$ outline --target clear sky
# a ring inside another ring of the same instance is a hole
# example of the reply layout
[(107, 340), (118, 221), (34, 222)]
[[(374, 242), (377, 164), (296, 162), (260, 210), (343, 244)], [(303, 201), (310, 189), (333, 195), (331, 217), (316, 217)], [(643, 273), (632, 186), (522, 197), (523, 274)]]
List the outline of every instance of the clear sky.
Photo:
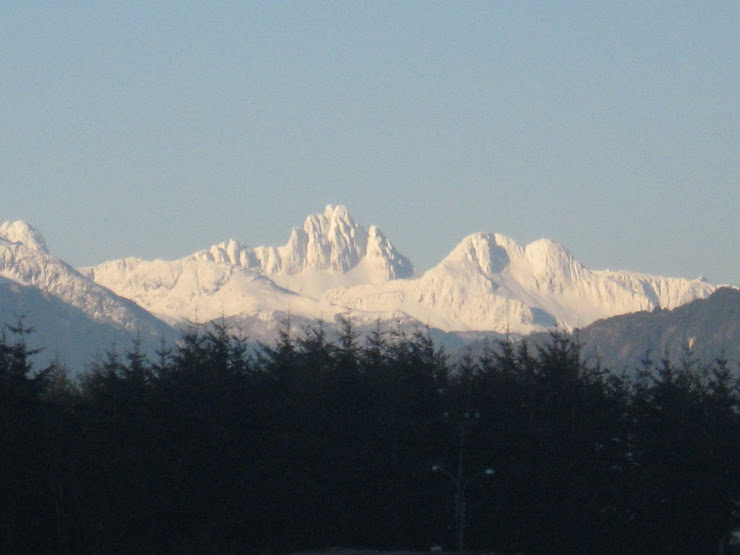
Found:
[(591, 269), (626, 269), (740, 285), (740, 171), (738, 109), (740, 94), (740, 2), (436, 2), (432, 1), (302, 2), (7, 2), (0, 3), (0, 220), (25, 219), (40, 229), (53, 253), (78, 266), (126, 256), (177, 258), (231, 237), (253, 245), (286, 243), (291, 228), (329, 203), (345, 203), (359, 224), (376, 224), (421, 271), (437, 263), (466, 235), (478, 231), (500, 232), (524, 243), (546, 236), (562, 244)]

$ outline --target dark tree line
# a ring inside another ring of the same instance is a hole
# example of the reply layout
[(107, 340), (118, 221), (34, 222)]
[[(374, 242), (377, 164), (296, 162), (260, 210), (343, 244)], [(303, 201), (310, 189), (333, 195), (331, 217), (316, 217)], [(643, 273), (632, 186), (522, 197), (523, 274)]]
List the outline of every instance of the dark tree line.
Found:
[(456, 548), (458, 486), (465, 491), (465, 548), (528, 553), (716, 553), (737, 522), (740, 487), (740, 396), (736, 375), (725, 360), (700, 365), (688, 351), (682, 361), (645, 362), (633, 380), (584, 363), (575, 339), (556, 333), (542, 349), (506, 342), (489, 346), (480, 357), (467, 356), (453, 366), (424, 330), (411, 333), (381, 327), (361, 339), (346, 319), (338, 336), (330, 338), (322, 325), (295, 334), (285, 322), (276, 344), (255, 349), (220, 323), (186, 331), (178, 345), (145, 357), (138, 342), (125, 354), (110, 351), (75, 381), (60, 364), (36, 372), (22, 323), (9, 328), (0, 340), (0, 553), (55, 552), (59, 553), (280, 552), (341, 546), (428, 550), (432, 544)]

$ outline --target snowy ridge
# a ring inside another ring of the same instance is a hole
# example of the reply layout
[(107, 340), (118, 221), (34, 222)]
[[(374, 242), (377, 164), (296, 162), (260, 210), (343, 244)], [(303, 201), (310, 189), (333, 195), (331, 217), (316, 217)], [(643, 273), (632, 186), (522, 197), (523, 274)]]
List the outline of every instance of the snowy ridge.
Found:
[(246, 323), (253, 330), (287, 313), (305, 322), (317, 319), (330, 321), (341, 313), (362, 322), (390, 319), (421, 323), (448, 332), (491, 332), (525, 334), (559, 327), (568, 330), (586, 325), (598, 319), (636, 311), (671, 308), (709, 295), (717, 288), (703, 280), (668, 278), (626, 272), (592, 271), (576, 260), (566, 248), (545, 238), (523, 246), (503, 234), (477, 233), (464, 238), (437, 266), (416, 277), (409, 259), (397, 252), (376, 226), (365, 228), (355, 222), (344, 206), (328, 205), (323, 212), (308, 217), (302, 227), (294, 228), (286, 245), (253, 247), (232, 239), (175, 261), (126, 258), (75, 271), (46, 252), (42, 236), (27, 224), (16, 222), (0, 226), (0, 275), (53, 294), (96, 317), (129, 324), (137, 319), (126, 311), (138, 306), (121, 304), (123, 296), (170, 323), (186, 321), (205, 322), (219, 317)]
[(40, 233), (29, 225), (22, 222), (13, 222), (0, 225), (0, 275), (25, 286), (33, 287), (83, 311), (94, 319), (130, 329), (154, 331), (161, 323), (128, 299), (117, 296), (113, 292), (86, 278), (60, 259), (49, 254), (45, 248), (45, 243)]
[[(93, 359), (94, 355), (107, 349), (116, 341), (129, 340), (137, 336), (155, 346), (160, 338), (172, 338), (175, 331), (127, 298), (120, 297), (104, 287), (88, 279), (58, 258), (48, 253), (44, 240), (39, 232), (25, 222), (9, 222), (0, 226), (0, 319), (0, 323), (12, 323), (19, 317), (24, 317), (27, 324), (37, 329), (43, 342), (37, 346), (46, 348), (49, 357), (57, 353), (64, 355), (79, 368)], [(80, 345), (70, 344), (74, 337)]]
[(583, 326), (599, 318), (654, 308), (671, 308), (694, 299), (708, 296), (716, 288), (704, 281), (666, 278), (623, 272), (591, 271), (576, 260), (566, 248), (545, 238), (523, 246), (505, 235), (478, 232), (465, 238), (442, 262), (419, 277), (413, 277), (413, 267), (373, 225), (367, 230), (353, 220), (344, 206), (328, 205), (323, 213), (307, 217), (302, 228), (294, 228), (285, 246), (251, 248), (233, 239), (176, 261), (117, 260), (86, 270), (91, 278), (152, 311), (171, 318), (205, 320), (221, 316), (254, 322), (271, 314), (288, 313), (307, 319), (330, 319), (341, 313), (361, 319), (403, 317), (446, 331), (485, 331), (527, 333), (558, 327), (568, 329)]
[(364, 287), (330, 291), (327, 296), (332, 302), (356, 309), (400, 306), (405, 312), (431, 326), (450, 331), (469, 331), (484, 330), (502, 332), (529, 333), (557, 326), (569, 330), (608, 316), (658, 308), (671, 308), (697, 298), (704, 298), (713, 292), (716, 287), (701, 280), (687, 280), (618, 272), (593, 272), (582, 265), (561, 245), (546, 239), (541, 239), (523, 247), (504, 235), (478, 233), (467, 237), (439, 264), (417, 279), (386, 283), (376, 288)]

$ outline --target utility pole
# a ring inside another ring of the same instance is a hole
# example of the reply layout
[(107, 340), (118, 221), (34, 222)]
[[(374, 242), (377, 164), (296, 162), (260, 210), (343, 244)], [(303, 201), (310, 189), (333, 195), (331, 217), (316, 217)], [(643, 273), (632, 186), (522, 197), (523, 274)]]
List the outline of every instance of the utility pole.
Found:
[[(466, 477), (465, 472), (465, 431), (467, 425), (478, 419), (480, 415), (478, 411), (465, 411), (457, 421), (458, 441), (458, 454), (457, 475), (454, 476), (439, 465), (433, 465), (432, 471), (446, 475), (453, 483), (455, 487), (455, 510), (457, 549), (457, 553), (462, 554), (464, 551), (464, 547), (466, 516), (466, 505), (465, 488), (469, 480), (477, 476), (484, 475), (492, 475), (496, 472), (491, 468), (487, 468), (482, 471)], [(445, 417), (449, 419), (449, 413), (445, 413)]]

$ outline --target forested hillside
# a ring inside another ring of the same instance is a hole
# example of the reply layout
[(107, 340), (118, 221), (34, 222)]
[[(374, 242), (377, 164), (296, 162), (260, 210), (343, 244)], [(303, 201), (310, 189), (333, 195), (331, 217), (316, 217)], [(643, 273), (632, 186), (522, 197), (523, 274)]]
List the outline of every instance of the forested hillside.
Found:
[(129, 353), (108, 353), (77, 381), (70, 381), (64, 368), (34, 369), (23, 323), (8, 328), (0, 343), (0, 552), (114, 553), (151, 552), (280, 552), (338, 546), (429, 550), (430, 545), (529, 553), (715, 553), (736, 524), (740, 486), (740, 390), (726, 361), (700, 365), (688, 352), (682, 360), (643, 364), (629, 380), (583, 362), (577, 342), (557, 333), (540, 349), (504, 342), (488, 347), (482, 356), (451, 365), (424, 329), (411, 334), (380, 326), (366, 337), (358, 337), (347, 319), (337, 340), (329, 338), (321, 325), (297, 332), (285, 321), (276, 346), (262, 346), (256, 354), (222, 324), (190, 329), (176, 346), (149, 360), (135, 346)]
[(584, 347), (584, 356), (597, 358), (612, 368), (635, 367), (646, 356), (654, 358), (680, 356), (683, 349), (690, 344), (694, 355), (703, 360), (710, 360), (720, 355), (731, 361), (740, 362), (740, 290), (722, 286), (705, 299), (699, 299), (670, 310), (645, 311), (617, 316), (592, 323), (579, 331), (578, 336)]

